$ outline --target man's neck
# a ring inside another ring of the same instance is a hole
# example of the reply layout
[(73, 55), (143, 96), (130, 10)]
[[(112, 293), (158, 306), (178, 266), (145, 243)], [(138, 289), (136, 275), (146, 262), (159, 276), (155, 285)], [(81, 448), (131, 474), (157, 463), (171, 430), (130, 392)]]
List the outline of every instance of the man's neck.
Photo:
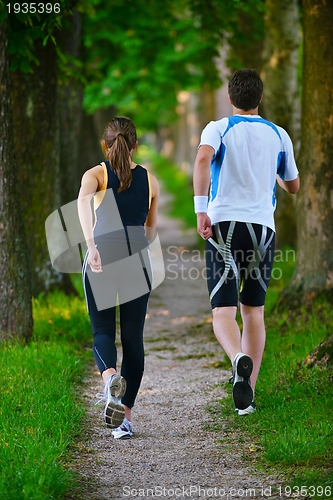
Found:
[(242, 115), (258, 115), (258, 107), (254, 109), (248, 110), (247, 111), (237, 108), (233, 106), (233, 115), (237, 115), (235, 114)]

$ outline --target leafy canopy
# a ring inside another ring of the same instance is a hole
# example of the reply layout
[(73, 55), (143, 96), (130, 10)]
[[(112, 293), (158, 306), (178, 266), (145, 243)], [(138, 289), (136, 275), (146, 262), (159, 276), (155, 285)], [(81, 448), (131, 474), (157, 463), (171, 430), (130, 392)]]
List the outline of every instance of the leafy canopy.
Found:
[[(253, 25), (255, 29), (254, 37), (261, 36), (262, 12), (263, 0), (130, 0), (79, 0), (60, 0), (63, 15), (44, 17), (19, 14), (16, 20), (21, 26), (17, 32), (11, 30), (9, 36), (9, 47), (12, 71), (32, 72), (35, 65), (39, 64), (35, 51), (35, 40), (42, 39), (44, 44), (50, 41), (56, 45), (59, 70), (59, 82), (66, 83), (66, 78), (72, 77), (85, 85), (84, 108), (89, 114), (100, 108), (116, 107), (117, 113), (131, 116), (140, 128), (153, 131), (160, 125), (166, 125), (176, 120), (177, 95), (180, 90), (199, 90), (204, 86), (214, 88), (222, 85), (216, 65), (216, 59), (224, 45), (232, 45), (234, 39), (246, 43), (250, 42), (240, 28), (239, 19), (244, 16), (257, 20)], [(59, 47), (57, 34), (68, 26), (74, 7), (82, 14), (82, 53), (79, 59), (74, 59)]]
[(168, 124), (176, 118), (177, 93), (181, 90), (198, 90), (205, 85), (215, 88), (221, 85), (215, 62), (224, 43), (234, 37), (242, 37), (238, 24), (239, 16), (246, 15), (256, 16), (260, 13), (263, 0), (172, 0), (165, 1), (147, 0), (113, 0), (107, 3), (100, 0), (91, 0), (94, 12), (84, 18), (84, 39), (87, 77), (88, 83), (85, 90), (84, 105), (87, 111), (91, 113), (101, 107), (115, 106), (118, 113), (130, 115), (141, 128), (154, 129), (159, 124)]
[(88, 82), (85, 94), (84, 105), (89, 113), (101, 107), (115, 106), (125, 114), (134, 115), (137, 124), (149, 129), (155, 128), (157, 122), (168, 123), (174, 118), (177, 92), (182, 89), (199, 89), (207, 79), (213, 87), (220, 83), (218, 74), (212, 59), (219, 54), (214, 42), (202, 35), (199, 21), (189, 9), (183, 0), (160, 2), (153, 0), (124, 2), (120, 0), (114, 0), (106, 5), (100, 0), (93, 0), (95, 10), (94, 15), (84, 20), (84, 40), (87, 60)]

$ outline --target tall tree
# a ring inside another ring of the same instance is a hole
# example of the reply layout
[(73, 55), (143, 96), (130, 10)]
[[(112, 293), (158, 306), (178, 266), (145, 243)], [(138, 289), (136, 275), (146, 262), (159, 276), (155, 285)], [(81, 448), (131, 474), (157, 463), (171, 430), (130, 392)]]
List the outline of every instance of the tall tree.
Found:
[(30, 276), (27, 254), (27, 246), (24, 232), (22, 215), (17, 187), (17, 166), (14, 153), (11, 102), (9, 64), (7, 46), (7, 39), (8, 22), (6, 19), (0, 26), (0, 163), (0, 274), (1, 278), (0, 287), (0, 339), (14, 337), (29, 339), (32, 333), (32, 314)]
[(333, 168), (333, 62), (332, 39), (333, 13), (333, 2), (322, 0), (303, 0), (303, 27), (304, 39), (301, 144), (300, 156), (298, 161), (301, 180), (301, 188), (297, 199), (298, 253), (297, 266), (292, 280), (281, 296), (280, 301), (289, 305), (310, 302), (317, 296), (322, 294), (328, 297), (333, 298)]
[(31, 65), (32, 72), (26, 73), (18, 70), (11, 74), (15, 149), (17, 158), (19, 185), (24, 212), (24, 219), (32, 268), (32, 289), (34, 297), (38, 294), (61, 284), (62, 276), (55, 272), (51, 265), (48, 252), (45, 233), (45, 218), (61, 204), (60, 197), (59, 166), (59, 136), (58, 132), (56, 103), (57, 93), (57, 70), (56, 51), (54, 43), (49, 39), (44, 47), (41, 39), (36, 39), (33, 44), (37, 63)]
[[(59, 88), (59, 64), (63, 72), (68, 71), (68, 62), (62, 50), (66, 45), (64, 37), (59, 35), (59, 44), (56, 46), (56, 37), (59, 32), (59, 21), (52, 17), (48, 18), (46, 26), (29, 29), (28, 19), (23, 18), (20, 32), (11, 31), (9, 39), (10, 43), (12, 68), (12, 103), (14, 127), (14, 141), (17, 163), (19, 189), (22, 202), (32, 275), (32, 292), (34, 296), (55, 288), (60, 288), (69, 293), (76, 292), (68, 275), (56, 272), (50, 263), (45, 231), (45, 219), (63, 203), (71, 200), (68, 186), (72, 187), (71, 172), (77, 165), (77, 142), (74, 135), (78, 135), (78, 126), (72, 125), (80, 120), (75, 117), (80, 116), (80, 97), (73, 84), (67, 90), (64, 85)], [(79, 20), (78, 27), (70, 38), (72, 43), (79, 38)], [(69, 137), (72, 141), (72, 147), (68, 141)], [(62, 171), (68, 174), (62, 176)]]
[(60, 200), (62, 205), (73, 201), (76, 197), (78, 193), (80, 178), (82, 174), (82, 170), (79, 163), (80, 151), (80, 138), (82, 131), (82, 127), (83, 111), (82, 107), (83, 95), (83, 81), (77, 73), (83, 69), (80, 62), (81, 52), (81, 36), (82, 32), (81, 27), (81, 14), (75, 10), (72, 16), (65, 21), (62, 29), (56, 36), (58, 51), (58, 57), (60, 64), (57, 89), (57, 113), (59, 132), (59, 151), (60, 157), (59, 161), (60, 183)]
[[(261, 112), (268, 120), (272, 121), (286, 129), (293, 141), (296, 155), (299, 149), (300, 131), (300, 108), (298, 82), (299, 52), (300, 38), (300, 21), (298, 0), (266, 0), (265, 27), (263, 58), (263, 65), (261, 73), (264, 83), (264, 97)], [(280, 247), (287, 245), (296, 246), (296, 228), (295, 199), (279, 188), (277, 194), (278, 203), (275, 216), (277, 229), (277, 242)]]

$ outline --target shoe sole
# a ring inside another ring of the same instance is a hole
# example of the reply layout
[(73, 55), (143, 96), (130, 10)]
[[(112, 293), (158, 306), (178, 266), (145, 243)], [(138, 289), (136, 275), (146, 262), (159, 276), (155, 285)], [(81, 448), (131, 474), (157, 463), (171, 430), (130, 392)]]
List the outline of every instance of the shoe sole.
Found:
[(114, 429), (121, 425), (125, 416), (125, 412), (124, 408), (121, 403), (121, 397), (125, 394), (126, 388), (126, 382), (124, 378), (120, 375), (116, 375), (111, 379), (110, 391), (111, 397), (107, 404), (105, 408), (104, 414), (105, 420), (107, 427)]
[[(235, 405), (239, 410), (243, 410), (247, 408), (252, 403), (253, 397), (253, 391), (250, 385), (250, 381), (249, 379), (253, 369), (253, 362), (251, 358), (247, 355), (243, 355), (238, 359), (236, 368), (235, 381), (233, 387), (233, 397)], [(240, 380), (237, 378), (240, 377)]]
[(114, 428), (112, 429), (119, 427), (122, 423), (124, 419), (125, 415), (125, 412), (124, 407), (111, 400), (106, 407), (104, 412), (105, 422), (108, 428)]
[(125, 394), (126, 388), (126, 382), (124, 378), (120, 375), (115, 375), (112, 379), (110, 388), (110, 392), (113, 397), (119, 399)]
[(256, 412), (256, 409), (249, 410), (245, 409), (246, 410), (238, 410), (238, 415), (241, 416), (246, 416)]
[(113, 435), (114, 439), (118, 440), (122, 440), (129, 439), (132, 437), (132, 434), (128, 435), (130, 434), (128, 434), (121, 436), (117, 437)]
[(245, 378), (249, 378), (251, 376), (253, 368), (253, 363), (252, 359), (248, 356), (247, 355), (243, 355), (238, 359), (237, 366), (237, 374), (241, 377)]

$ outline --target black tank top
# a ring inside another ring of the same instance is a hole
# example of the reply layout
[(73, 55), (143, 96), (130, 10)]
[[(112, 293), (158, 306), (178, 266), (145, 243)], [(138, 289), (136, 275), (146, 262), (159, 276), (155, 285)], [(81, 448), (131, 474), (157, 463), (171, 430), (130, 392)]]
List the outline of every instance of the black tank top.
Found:
[(102, 241), (124, 241), (124, 234), (126, 239), (130, 238), (131, 243), (141, 244), (139, 246), (147, 246), (147, 241), (144, 234), (144, 225), (149, 211), (151, 198), (149, 173), (146, 169), (139, 165), (132, 169), (132, 181), (129, 188), (118, 193), (120, 182), (115, 172), (111, 169), (108, 161), (101, 163), (104, 170), (104, 182), (102, 188), (95, 196), (94, 201), (95, 215), (94, 236), (97, 244)]

